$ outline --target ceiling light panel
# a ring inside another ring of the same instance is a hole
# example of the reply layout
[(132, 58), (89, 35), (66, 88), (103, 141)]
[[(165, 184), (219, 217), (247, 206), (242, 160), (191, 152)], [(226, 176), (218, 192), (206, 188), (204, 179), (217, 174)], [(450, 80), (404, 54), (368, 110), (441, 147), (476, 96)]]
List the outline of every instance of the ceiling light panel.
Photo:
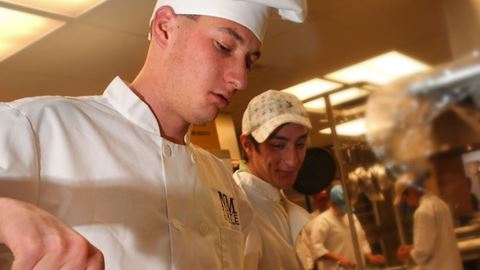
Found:
[(106, 0), (44, 0), (40, 1), (36, 0), (4, 0), (2, 1), (30, 8), (44, 11), (61, 15), (72, 17), (76, 17), (93, 8)]
[(417, 60), (395, 51), (392, 51), (365, 61), (334, 72), (326, 75), (325, 77), (329, 79), (340, 81), (351, 84), (361, 82), (367, 82), (381, 85), (389, 83), (396, 79), (429, 69), (429, 66)]
[(4, 8), (0, 7), (0, 62), (10, 56), (63, 25), (64, 22), (48, 18), (14, 10)]
[[(345, 136), (361, 136), (365, 134), (366, 134), (366, 123), (365, 118), (360, 118), (351, 121), (336, 125), (336, 132), (338, 135)], [(331, 132), (330, 128), (326, 128), (319, 131), (319, 132), (323, 134), (331, 134)]]
[(298, 97), (301, 101), (324, 93), (343, 86), (341, 84), (317, 78), (314, 79), (310, 80), (296, 85), (283, 90), (282, 91), (290, 93)]
[[(330, 101), (333, 106), (339, 105), (368, 95), (369, 91), (367, 90), (354, 87), (355, 88), (349, 88), (336, 93), (330, 95)], [(321, 113), (325, 112), (326, 107), (324, 98), (323, 97), (304, 103), (305, 108), (310, 112), (314, 112)]]

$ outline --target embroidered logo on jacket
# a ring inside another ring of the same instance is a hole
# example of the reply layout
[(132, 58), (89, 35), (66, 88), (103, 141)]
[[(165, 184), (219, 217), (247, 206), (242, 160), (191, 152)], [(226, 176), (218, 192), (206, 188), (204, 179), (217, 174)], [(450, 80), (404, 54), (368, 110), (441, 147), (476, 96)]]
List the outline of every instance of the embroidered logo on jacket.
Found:
[(240, 225), (239, 216), (238, 212), (235, 208), (235, 199), (231, 197), (230, 197), (223, 193), (219, 191), (217, 191), (222, 206), (224, 217), (228, 223), (229, 222), (232, 225)]

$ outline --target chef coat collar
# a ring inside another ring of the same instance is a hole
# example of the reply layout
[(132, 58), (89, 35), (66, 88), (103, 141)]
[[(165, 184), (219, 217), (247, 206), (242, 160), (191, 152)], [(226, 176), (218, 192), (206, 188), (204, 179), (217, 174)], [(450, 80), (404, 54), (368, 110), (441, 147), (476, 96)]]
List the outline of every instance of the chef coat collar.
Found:
[(125, 83), (121, 78), (117, 76), (112, 81), (107, 87), (103, 95), (104, 95), (112, 106), (126, 118), (138, 126), (152, 133), (160, 134), (159, 127), (154, 115), (146, 103), (143, 102)]
[[(107, 87), (103, 95), (106, 97), (110, 104), (127, 119), (136, 125), (152, 133), (160, 135), (159, 126), (155, 116), (146, 103), (139, 98), (128, 86), (121, 78), (117, 76), (112, 81)], [(190, 141), (189, 131), (184, 137), (185, 144), (188, 145)]]
[(250, 173), (246, 172), (240, 172), (243, 173), (249, 174), (250, 177), (247, 179), (246, 184), (252, 187), (252, 189), (261, 194), (266, 198), (274, 202), (279, 202), (281, 198), (281, 194), (280, 190), (269, 183), (254, 175)]

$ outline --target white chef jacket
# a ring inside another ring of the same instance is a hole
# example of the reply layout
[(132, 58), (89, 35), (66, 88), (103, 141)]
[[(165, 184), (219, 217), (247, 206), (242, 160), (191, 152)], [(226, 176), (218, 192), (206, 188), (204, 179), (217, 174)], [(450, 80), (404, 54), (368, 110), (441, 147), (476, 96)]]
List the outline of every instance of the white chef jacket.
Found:
[[(355, 252), (348, 221), (348, 217), (346, 214), (341, 217), (336, 216), (334, 211), (331, 207), (316, 217), (305, 226), (303, 237), (309, 242), (312, 258), (314, 260), (321, 257), (330, 252), (347, 257), (354, 263), (356, 262)], [(366, 239), (365, 233), (360, 223), (355, 215), (353, 215), (354, 223), (363, 261), (365, 254), (372, 253), (369, 244)], [(337, 269), (337, 263), (326, 259), (321, 259), (317, 265), (318, 269), (323, 270), (332, 270)]]
[(419, 206), (414, 214), (414, 230), (413, 235), (414, 243), (410, 255), (418, 265), (420, 270), (458, 270), (463, 269), (462, 266), (456, 238), (454, 231), (453, 223), (451, 213), (448, 206), (440, 199), (434, 195), (429, 193), (425, 193), (420, 200)]
[(10, 103), (0, 103), (0, 196), (20, 199), (34, 204), (48, 211), (76, 230), (104, 253), (106, 269), (242, 269), (244, 248), (244, 235), (250, 226), (253, 214), (244, 196), (231, 177), (231, 173), (220, 160), (192, 144), (180, 145), (161, 138), (157, 121), (149, 107), (136, 96), (118, 76), (110, 84), (102, 96), (69, 98), (59, 97), (40, 97), (23, 99)]
[(261, 253), (259, 257), (255, 258), (256, 262), (248, 264), (256, 264), (259, 269), (302, 269), (301, 265), (297, 257), (296, 252), (295, 245), (303, 225), (310, 219), (309, 213), (301, 207), (289, 201), (283, 193), (275, 187), (252, 174), (248, 172), (240, 171), (236, 171), (233, 176), (238, 185), (242, 188), (252, 206), (256, 210), (255, 221), (258, 230), (261, 236)]

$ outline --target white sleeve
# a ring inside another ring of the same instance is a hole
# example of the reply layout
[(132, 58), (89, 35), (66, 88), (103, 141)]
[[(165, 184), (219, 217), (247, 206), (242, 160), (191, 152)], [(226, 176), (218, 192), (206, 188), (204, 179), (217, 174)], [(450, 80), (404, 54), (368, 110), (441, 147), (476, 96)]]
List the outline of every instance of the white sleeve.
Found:
[(312, 221), (306, 223), (300, 233), (296, 241), (296, 246), (295, 244), (297, 256), (299, 259), (304, 269), (312, 269), (314, 261), (312, 256), (311, 245), (311, 229)]
[(417, 211), (414, 215), (414, 226), (413, 239), (414, 241), (413, 248), (410, 253), (415, 262), (420, 265), (424, 265), (431, 258), (433, 251), (435, 243), (436, 228), (433, 213), (429, 213), (422, 211)]
[(255, 219), (249, 224), (249, 228), (246, 229), (245, 247), (244, 256), (244, 269), (249, 270), (254, 270), (259, 269), (259, 264), (263, 255), (262, 244), (262, 239), (259, 231), (257, 230), (256, 219)]
[(329, 231), (329, 224), (327, 220), (322, 217), (324, 216), (318, 216), (312, 221), (311, 234), (310, 232), (311, 250), (312, 256), (314, 260), (325, 255), (330, 252), (325, 246), (324, 244), (328, 235)]
[(39, 169), (37, 139), (34, 131), (28, 118), (19, 111), (13, 108), (8, 103), (0, 103), (0, 193), (0, 197), (8, 197), (36, 204), (38, 193)]
[[(244, 237), (244, 244), (243, 265), (243, 269), (250, 270), (254, 270), (258, 269), (258, 266), (263, 254), (262, 245), (262, 241), (260, 233), (257, 228), (259, 228), (257, 224), (258, 220), (256, 216), (257, 214), (254, 209), (248, 201), (247, 197), (242, 188), (235, 183), (233, 183), (239, 203), (241, 219), (242, 229), (242, 233)], [(234, 174), (233, 179), (237, 176)]]

